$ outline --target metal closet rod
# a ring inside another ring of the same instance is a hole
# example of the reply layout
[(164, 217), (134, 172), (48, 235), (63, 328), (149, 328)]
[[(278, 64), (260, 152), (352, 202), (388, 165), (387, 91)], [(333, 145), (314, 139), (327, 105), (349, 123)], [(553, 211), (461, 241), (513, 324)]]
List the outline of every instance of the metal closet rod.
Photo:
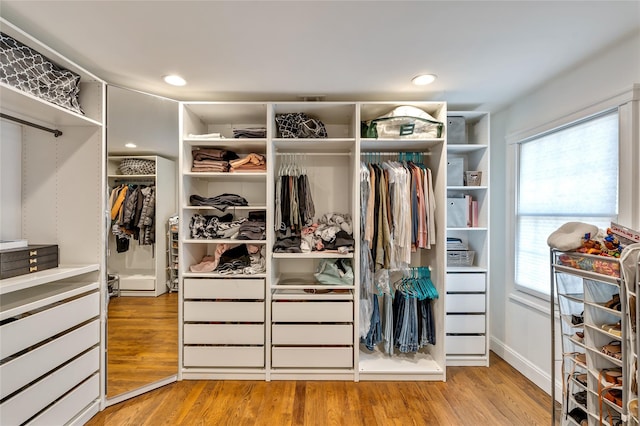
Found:
[(63, 135), (63, 132), (57, 129), (53, 129), (42, 126), (31, 122), (14, 117), (0, 112), (0, 117), (25, 125), (39, 129), (48, 132), (53, 133), (55, 138)]

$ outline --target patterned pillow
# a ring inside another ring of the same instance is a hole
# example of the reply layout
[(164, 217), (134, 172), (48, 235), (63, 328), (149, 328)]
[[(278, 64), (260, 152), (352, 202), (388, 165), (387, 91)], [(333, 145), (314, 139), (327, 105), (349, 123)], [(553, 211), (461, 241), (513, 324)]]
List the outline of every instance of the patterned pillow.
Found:
[(39, 53), (0, 31), (0, 81), (22, 91), (80, 114), (84, 114), (78, 101), (80, 76), (73, 72), (58, 66)]

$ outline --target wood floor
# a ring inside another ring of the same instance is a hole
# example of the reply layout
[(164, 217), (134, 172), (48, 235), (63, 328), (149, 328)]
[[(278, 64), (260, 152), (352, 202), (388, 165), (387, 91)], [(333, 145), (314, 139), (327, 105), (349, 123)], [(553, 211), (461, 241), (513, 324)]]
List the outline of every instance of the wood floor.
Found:
[(178, 369), (178, 293), (166, 293), (158, 297), (116, 297), (111, 299), (108, 306), (107, 339), (107, 397), (113, 397), (176, 374)]
[(467, 425), (479, 426), (515, 425), (549, 425), (551, 421), (550, 397), (492, 352), (490, 367), (448, 367), (447, 382), (334, 382), (300, 381), (267, 382), (259, 381), (215, 381), (187, 380), (171, 384), (108, 408), (96, 415), (87, 425), (125, 426), (130, 425), (268, 425), (272, 426), (287, 425)]

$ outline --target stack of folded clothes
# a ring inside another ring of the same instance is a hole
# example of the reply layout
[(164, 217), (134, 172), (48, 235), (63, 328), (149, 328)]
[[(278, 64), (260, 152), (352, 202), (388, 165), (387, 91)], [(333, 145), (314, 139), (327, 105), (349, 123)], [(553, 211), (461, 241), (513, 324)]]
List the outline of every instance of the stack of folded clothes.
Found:
[(192, 170), (194, 172), (228, 172), (230, 168), (229, 161), (239, 159), (238, 155), (234, 152), (218, 148), (209, 148), (197, 147), (192, 150), (193, 161)]
[(247, 127), (249, 128), (237, 129), (233, 129), (233, 138), (266, 138), (266, 127)]
[(266, 171), (266, 160), (264, 155), (255, 153), (250, 153), (245, 157), (230, 161), (230, 171)]
[(233, 239), (238, 238), (241, 225), (248, 220), (244, 217), (233, 221), (233, 217), (230, 213), (221, 217), (213, 215), (209, 216), (205, 216), (198, 214), (194, 214), (189, 225), (192, 239)]
[(266, 240), (266, 225), (264, 221), (257, 221), (250, 220), (243, 222), (240, 226), (237, 238), (243, 240)]
[(197, 195), (191, 195), (189, 201), (191, 206), (206, 206), (213, 207), (224, 212), (230, 206), (249, 206), (248, 201), (244, 198), (236, 194), (225, 193), (212, 197), (204, 197)]

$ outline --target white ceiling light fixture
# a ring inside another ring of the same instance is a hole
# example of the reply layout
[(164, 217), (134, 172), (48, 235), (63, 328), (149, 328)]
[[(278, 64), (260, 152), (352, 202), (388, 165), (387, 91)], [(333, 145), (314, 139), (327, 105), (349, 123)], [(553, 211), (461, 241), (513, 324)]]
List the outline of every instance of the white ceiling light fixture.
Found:
[(434, 74), (423, 74), (413, 77), (411, 81), (414, 85), (421, 86), (430, 84), (436, 80), (437, 76)]
[(130, 148), (132, 149), (137, 147), (137, 145), (133, 143), (129, 142), (130, 143), (126, 143), (125, 146), (126, 148)]
[(186, 85), (186, 81), (181, 77), (177, 75), (165, 75), (164, 77), (163, 75), (163, 80), (168, 84), (175, 86), (182, 86)]

